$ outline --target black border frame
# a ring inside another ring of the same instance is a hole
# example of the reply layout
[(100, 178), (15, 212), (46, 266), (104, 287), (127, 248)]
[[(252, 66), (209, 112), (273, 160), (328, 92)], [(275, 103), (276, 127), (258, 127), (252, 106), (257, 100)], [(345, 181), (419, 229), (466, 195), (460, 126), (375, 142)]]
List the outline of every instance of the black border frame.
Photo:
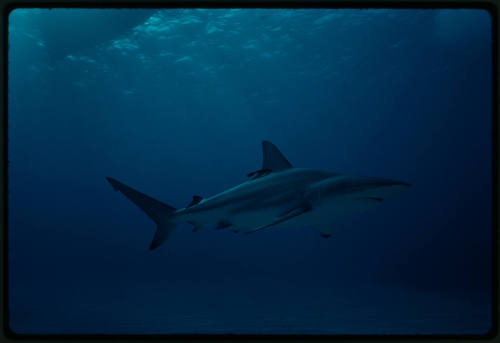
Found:
[[(383, 1), (369, 0), (343, 1), (329, 0), (238, 0), (149, 0), (141, 2), (140, 0), (73, 0), (26, 1), (8, 0), (1, 4), (3, 22), (0, 28), (0, 34), (3, 40), (0, 62), (4, 65), (0, 72), (0, 100), (2, 104), (0, 120), (3, 127), (1, 143), (0, 175), (3, 179), (0, 185), (0, 192), (4, 195), (0, 199), (3, 231), (0, 237), (3, 241), (0, 268), (0, 289), (3, 293), (2, 302), (3, 308), (0, 312), (3, 340), (87, 340), (91, 341), (116, 339), (123, 340), (137, 340), (158, 339), (181, 340), (205, 339), (226, 340), (231, 339), (328, 340), (336, 339), (345, 340), (399, 340), (403, 339), (416, 340), (423, 339), (456, 340), (460, 339), (481, 340), (497, 338), (499, 322), (498, 309), (498, 204), (499, 149), (498, 132), (499, 127), (498, 114), (499, 103), (498, 90), (498, 8), (495, 0), (477, 1), (407, 1), (387, 0)], [(115, 334), (18, 334), (11, 329), (9, 323), (8, 292), (8, 122), (8, 18), (11, 11), (18, 8), (106, 8), (110, 9), (129, 8), (279, 8), (296, 9), (300, 8), (363, 9), (481, 9), (488, 11), (491, 20), (492, 56), (492, 116), (491, 121), (492, 147), (492, 227), (492, 295), (491, 329), (485, 334), (417, 334), (413, 335), (389, 334), (344, 334), (340, 335), (314, 334), (300, 335), (284, 334)]]

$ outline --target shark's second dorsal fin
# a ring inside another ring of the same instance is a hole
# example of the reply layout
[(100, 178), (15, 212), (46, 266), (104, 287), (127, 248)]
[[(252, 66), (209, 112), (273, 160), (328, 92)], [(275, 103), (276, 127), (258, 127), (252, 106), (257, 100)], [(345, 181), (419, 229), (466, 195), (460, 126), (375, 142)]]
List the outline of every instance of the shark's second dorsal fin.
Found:
[(200, 196), (196, 195), (194, 195), (192, 201), (185, 207), (187, 208), (191, 207), (197, 204), (202, 200), (204, 199)]
[(263, 163), (262, 170), (269, 170), (275, 172), (287, 169), (292, 168), (291, 164), (284, 156), (275, 145), (268, 141), (263, 140), (262, 144), (263, 150)]

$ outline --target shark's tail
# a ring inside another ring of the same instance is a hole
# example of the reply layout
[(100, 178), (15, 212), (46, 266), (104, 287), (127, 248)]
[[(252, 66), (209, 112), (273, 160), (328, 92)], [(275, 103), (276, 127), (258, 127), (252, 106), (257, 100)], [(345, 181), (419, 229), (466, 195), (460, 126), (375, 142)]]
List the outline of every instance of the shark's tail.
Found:
[(177, 225), (177, 222), (173, 220), (175, 208), (163, 203), (129, 187), (122, 183), (110, 177), (106, 177), (107, 181), (111, 184), (115, 191), (119, 191), (146, 213), (157, 225), (157, 230), (154, 236), (149, 249), (152, 250), (160, 246), (168, 237)]

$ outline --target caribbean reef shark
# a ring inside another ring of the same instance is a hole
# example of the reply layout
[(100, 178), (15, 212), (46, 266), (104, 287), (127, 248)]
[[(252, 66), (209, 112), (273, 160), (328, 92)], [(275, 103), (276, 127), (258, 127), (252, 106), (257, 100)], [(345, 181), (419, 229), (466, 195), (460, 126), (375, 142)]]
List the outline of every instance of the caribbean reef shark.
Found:
[(324, 238), (329, 237), (333, 232), (335, 220), (342, 216), (365, 209), (380, 203), (388, 197), (410, 187), (409, 183), (371, 177), (360, 177), (325, 171), (298, 168), (294, 168), (275, 145), (267, 141), (262, 141), (263, 161), (262, 168), (249, 174), (249, 180), (225, 191), (205, 199), (196, 195), (185, 208), (177, 209), (150, 197), (112, 178), (105, 177), (115, 190), (119, 191), (146, 213), (158, 226), (149, 250), (157, 248), (166, 240), (179, 223), (187, 222), (194, 226), (193, 231), (198, 231), (203, 227), (210, 226), (220, 229), (230, 229), (235, 232), (250, 233), (272, 227), (315, 227)]

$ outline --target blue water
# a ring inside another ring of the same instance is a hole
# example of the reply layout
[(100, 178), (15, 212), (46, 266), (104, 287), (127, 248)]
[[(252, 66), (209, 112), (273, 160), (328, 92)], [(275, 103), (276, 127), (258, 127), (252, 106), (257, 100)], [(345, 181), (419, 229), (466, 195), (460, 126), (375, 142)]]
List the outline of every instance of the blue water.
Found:
[[(9, 15), (9, 292), (10, 326), (16, 333), (179, 333), (436, 334), (487, 333), (491, 326), (491, 21), (486, 10), (252, 10), (44, 10), (17, 9)], [(294, 166), (393, 179), (411, 183), (413, 187), (377, 207), (337, 222), (332, 237), (324, 240), (314, 228), (268, 229), (249, 235), (209, 229), (193, 233), (189, 224), (181, 225), (160, 249), (148, 251), (156, 225), (126, 198), (112, 190), (104, 176), (110, 176), (174, 207), (185, 207), (193, 195), (210, 196), (246, 180), (246, 174), (261, 167), (261, 140), (274, 142)]]

